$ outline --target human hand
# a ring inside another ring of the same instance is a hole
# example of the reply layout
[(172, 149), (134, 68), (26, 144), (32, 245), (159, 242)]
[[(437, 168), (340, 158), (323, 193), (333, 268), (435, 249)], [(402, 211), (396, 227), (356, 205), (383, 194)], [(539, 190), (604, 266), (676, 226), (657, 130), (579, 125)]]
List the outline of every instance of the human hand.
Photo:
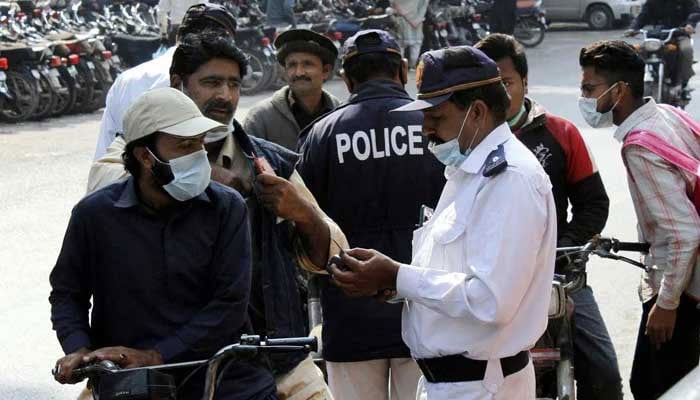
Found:
[(654, 304), (650, 312), (647, 320), (645, 333), (649, 338), (650, 342), (655, 346), (657, 350), (666, 342), (670, 341), (673, 335), (677, 313), (677, 309), (669, 310), (665, 309)]
[(113, 347), (105, 347), (84, 355), (82, 359), (82, 364), (90, 364), (108, 360), (113, 362), (123, 368), (133, 368), (147, 366), (158, 365), (163, 364), (163, 360), (159, 352), (153, 349), (149, 350), (141, 350), (120, 346)]
[(687, 35), (691, 35), (695, 33), (695, 28), (693, 25), (689, 24), (688, 24), (684, 27), (684, 31)]
[(313, 208), (300, 194), (290, 181), (275, 175), (262, 173), (257, 176), (256, 186), (258, 198), (265, 207), (279, 217), (292, 221), (299, 222), (308, 220), (309, 214), (313, 212)]
[(344, 265), (348, 268), (348, 271), (342, 271), (335, 265), (330, 266), (334, 283), (343, 290), (346, 295), (355, 297), (364, 296), (376, 296), (379, 300), (385, 297), (385, 288), (396, 288), (396, 279), (400, 265), (395, 261), (375, 250), (357, 248), (347, 251), (340, 255)]
[(86, 348), (81, 348), (75, 352), (67, 355), (57, 360), (53, 373), (55, 380), (62, 384), (73, 384), (79, 381), (73, 377), (73, 370), (83, 365), (83, 356), (91, 352)]

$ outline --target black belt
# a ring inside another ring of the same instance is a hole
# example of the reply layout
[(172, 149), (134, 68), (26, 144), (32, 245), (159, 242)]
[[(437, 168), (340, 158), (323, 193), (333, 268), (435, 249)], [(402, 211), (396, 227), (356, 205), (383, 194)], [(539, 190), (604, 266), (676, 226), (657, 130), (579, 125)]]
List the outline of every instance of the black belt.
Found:
[[(427, 381), (433, 383), (463, 382), (472, 381), (480, 381), (484, 379), (488, 361), (486, 360), (476, 360), (470, 359), (461, 355), (452, 355), (435, 358), (425, 359), (417, 359), (416, 361), (424, 376)], [(501, 366), (504, 378), (523, 369), (528, 364), (530, 357), (528, 351), (523, 351), (513, 356), (500, 359)]]

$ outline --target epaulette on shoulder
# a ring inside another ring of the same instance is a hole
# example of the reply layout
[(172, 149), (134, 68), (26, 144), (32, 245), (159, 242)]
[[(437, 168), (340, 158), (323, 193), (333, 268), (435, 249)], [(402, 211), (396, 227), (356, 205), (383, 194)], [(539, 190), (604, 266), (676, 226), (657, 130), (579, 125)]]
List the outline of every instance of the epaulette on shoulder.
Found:
[(497, 149), (493, 150), (486, 159), (482, 173), (484, 177), (492, 177), (497, 175), (505, 170), (508, 165), (506, 158), (503, 144), (500, 144)]

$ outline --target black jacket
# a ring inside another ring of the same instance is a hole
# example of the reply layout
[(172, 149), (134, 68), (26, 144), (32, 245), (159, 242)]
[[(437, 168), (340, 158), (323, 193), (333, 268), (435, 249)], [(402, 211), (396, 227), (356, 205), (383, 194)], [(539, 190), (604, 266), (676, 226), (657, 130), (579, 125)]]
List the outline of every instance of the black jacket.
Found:
[[(303, 299), (298, 282), (299, 268), (293, 246), (294, 234), (294, 227), (288, 220), (277, 224), (277, 216), (258, 204), (254, 195), (245, 198), (251, 217), (253, 282), (249, 310), (255, 333), (272, 337), (298, 337), (307, 335), (308, 331)], [(278, 176), (289, 180), (298, 159), (298, 154), (266, 140), (247, 135), (240, 124), (234, 120), (235, 126), (233, 134), (237, 143), (246, 154), (253, 154), (266, 158)], [(308, 356), (299, 352), (272, 356), (271, 369), (276, 376), (289, 372)]]
[[(316, 122), (310, 130), (302, 147), (302, 157), (298, 169), (323, 210), (337, 223), (346, 235), (351, 247), (373, 248), (401, 262), (410, 263), (412, 234), (418, 221), (421, 205), (435, 206), (444, 185), (444, 168), (427, 149), (427, 143), (422, 136), (422, 112), (388, 112), (411, 101), (401, 85), (387, 80), (372, 80), (359, 86), (346, 103)], [(348, 298), (335, 285), (322, 283), (323, 329), (324, 357), (331, 362), (347, 362), (411, 356), (401, 337), (401, 317), (402, 305), (381, 303), (371, 298)]]
[(637, 30), (647, 25), (659, 25), (667, 29), (681, 27), (690, 24), (695, 25), (700, 19), (700, 9), (697, 0), (647, 0), (640, 13), (634, 21), (631, 28)]
[[(558, 227), (558, 246), (582, 245), (604, 229), (608, 216), (609, 200), (596, 166), (577, 128), (569, 121), (550, 114), (532, 100), (526, 98), (526, 103), (529, 113), (525, 124), (514, 133), (536, 156), (550, 178), (557, 211)], [(572, 218), (568, 221), (568, 211), (570, 203)]]

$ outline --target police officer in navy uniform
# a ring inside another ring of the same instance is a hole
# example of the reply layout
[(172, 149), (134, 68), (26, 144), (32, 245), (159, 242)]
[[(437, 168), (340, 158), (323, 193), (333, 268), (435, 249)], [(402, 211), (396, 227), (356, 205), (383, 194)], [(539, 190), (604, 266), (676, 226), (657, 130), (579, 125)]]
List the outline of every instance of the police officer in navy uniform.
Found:
[[(402, 262), (409, 262), (411, 258), (411, 236), (419, 217), (421, 205), (434, 207), (444, 184), (443, 167), (427, 149), (427, 143), (421, 135), (422, 112), (388, 113), (393, 109), (412, 102), (404, 87), (407, 80), (407, 61), (402, 59), (399, 45), (387, 32), (379, 30), (360, 31), (345, 42), (343, 50), (344, 80), (351, 94), (347, 103), (314, 123), (310, 128), (302, 148), (302, 157), (298, 169), (320, 206), (344, 231), (351, 246), (376, 248)], [(335, 285), (324, 285), (322, 297), (324, 358), (327, 362), (329, 385), (335, 398), (346, 400), (359, 400), (388, 398), (390, 369), (392, 398), (413, 399), (420, 373), (401, 337), (401, 305), (384, 304), (371, 299), (354, 299), (346, 296)]]

